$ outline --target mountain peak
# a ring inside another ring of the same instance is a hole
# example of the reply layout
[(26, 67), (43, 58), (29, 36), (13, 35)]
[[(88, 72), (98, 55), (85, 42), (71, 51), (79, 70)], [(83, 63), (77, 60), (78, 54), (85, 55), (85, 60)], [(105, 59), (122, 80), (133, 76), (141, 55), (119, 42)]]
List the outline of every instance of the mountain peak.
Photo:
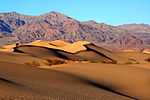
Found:
[(93, 20), (88, 20), (90, 21), (85, 21), (82, 23), (93, 24), (99, 24), (97, 22)]
[(59, 12), (52, 11), (41, 15), (39, 15), (43, 17), (44, 16), (50, 16), (63, 17), (69, 17), (65, 15), (64, 14)]

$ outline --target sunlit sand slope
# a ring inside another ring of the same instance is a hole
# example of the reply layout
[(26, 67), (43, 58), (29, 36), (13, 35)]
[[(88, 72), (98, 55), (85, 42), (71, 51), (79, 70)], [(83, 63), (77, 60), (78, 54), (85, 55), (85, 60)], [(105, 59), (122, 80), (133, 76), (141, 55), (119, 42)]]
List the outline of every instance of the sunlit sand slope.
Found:
[(13, 52), (13, 48), (17, 45), (15, 44), (11, 44), (13, 45), (6, 45), (0, 46), (0, 51), (7, 52)]
[(82, 45), (89, 44), (89, 42), (85, 41), (80, 41), (72, 43), (73, 44), (59, 40), (50, 42), (51, 41), (44, 41), (38, 40), (33, 42), (32, 42), (28, 44), (25, 45), (39, 46), (50, 48), (61, 50), (72, 53), (75, 53), (79, 51), (86, 50), (86, 48)]

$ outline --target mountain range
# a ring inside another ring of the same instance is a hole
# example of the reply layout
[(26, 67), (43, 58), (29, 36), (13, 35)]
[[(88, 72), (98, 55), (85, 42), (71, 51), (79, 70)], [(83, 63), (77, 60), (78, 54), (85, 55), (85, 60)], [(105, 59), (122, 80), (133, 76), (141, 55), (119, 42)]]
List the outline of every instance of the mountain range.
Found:
[(104, 46), (104, 47), (113, 49), (122, 50), (127, 49), (142, 50), (146, 48), (150, 48), (150, 25), (146, 24), (127, 24), (116, 26), (108, 25), (104, 23), (99, 23), (92, 20), (83, 22), (77, 20), (67, 16), (61, 13), (56, 12), (52, 12), (37, 16), (32, 16), (20, 14), (16, 12), (10, 12), (6, 13), (0, 13), (0, 45), (5, 44), (9, 44), (17, 42), (24, 43), (33, 42), (31, 41), (40, 40), (50, 40), (50, 41), (58, 39), (64, 40), (70, 42), (74, 42), (80, 40), (85, 40), (93, 43), (97, 45)]

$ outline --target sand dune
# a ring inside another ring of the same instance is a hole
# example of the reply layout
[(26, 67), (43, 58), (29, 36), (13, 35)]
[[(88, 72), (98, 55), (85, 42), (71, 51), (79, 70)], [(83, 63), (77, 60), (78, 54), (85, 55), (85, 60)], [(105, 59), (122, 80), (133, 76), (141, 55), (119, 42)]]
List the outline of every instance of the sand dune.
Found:
[(77, 76), (79, 76), (84, 79), (88, 80), (98, 85), (103, 86), (111, 90), (137, 99), (144, 100), (149, 100), (150, 98), (150, 77), (150, 70), (144, 69), (146, 68), (133, 67), (125, 65), (103, 64), (98, 64), (98, 63), (96, 64), (81, 64), (63, 65), (59, 65), (52, 68), (55, 70), (56, 70), (67, 73)]
[[(48, 58), (51, 60), (55, 59), (54, 58), (58, 60), (58, 62), (62, 60), (61, 59), (67, 60), (84, 61), (96, 62), (111, 63), (117, 63), (124, 64), (129, 62), (132, 63), (136, 63), (136, 62), (129, 59), (116, 54), (110, 51), (100, 47), (98, 47), (95, 45), (85, 41), (79, 41), (72, 44), (68, 44), (62, 47), (58, 47), (54, 45), (50, 45), (48, 41), (36, 41), (31, 43), (33, 45), (22, 45), (18, 47), (15, 48), (16, 53), (17, 52), (21, 52), (29, 54), (37, 57)], [(58, 41), (57, 44), (58, 45), (60, 41)]]
[[(24, 45), (22, 45), (20, 46), (15, 48), (15, 51), (17, 51), (29, 54), (33, 56), (40, 57), (48, 58), (51, 62), (55, 57), (56, 60), (64, 62), (62, 59), (63, 57), (63, 60), (65, 56), (65, 59), (73, 60), (97, 62), (114, 63), (118, 63), (122, 64), (129, 63), (137, 63), (137, 62), (131, 59), (129, 59), (126, 57), (124, 57), (101, 47), (99, 47), (86, 41), (79, 41), (71, 44), (60, 40), (52, 41), (53, 42), (38, 40)], [(12, 51), (12, 48), (16, 46), (14, 45), (3, 46), (3, 51)]]
[(0, 90), (0, 95), (1, 97), (5, 97), (9, 96), (11, 97), (15, 96), (16, 98), (20, 96), (24, 96), (24, 98), (26, 98), (32, 96), (41, 98), (44, 97), (48, 99), (61, 100), (65, 99), (70, 100), (117, 100), (131, 100), (133, 99), (123, 96), (119, 95), (109, 91), (106, 91), (105, 89), (98, 87), (90, 82), (80, 78), (80, 77), (73, 76), (69, 74), (62, 72), (49, 69), (45, 70), (43, 69), (39, 69), (23, 65), (17, 64), (0, 62), (0, 87), (2, 87)]
[(112, 58), (109, 58), (103, 54), (97, 53), (97, 51), (89, 50), (84, 50), (83, 52), (83, 50), (76, 53), (72, 53), (64, 51), (65, 50), (60, 50), (52, 48), (48, 48), (37, 46), (25, 45), (21, 45), (23, 46), (17, 47), (15, 48), (15, 52), (20, 52), (32, 55), (33, 56), (42, 58), (46, 59), (55, 60), (60, 60), (60, 61), (62, 60), (63, 62), (63, 58), (65, 60), (82, 61), (86, 61), (97, 62), (114, 63), (114, 60), (110, 59)]
[(83, 45), (90, 44), (90, 42), (84, 41), (78, 41), (76, 42), (75, 42), (72, 44), (67, 45), (62, 48), (62, 50), (63, 50), (70, 53), (77, 53), (77, 52), (86, 50), (86, 47)]
[(142, 52), (146, 54), (150, 54), (150, 49), (144, 49)]
[(51, 41), (44, 41), (39, 40), (32, 42), (26, 45), (39, 46), (45, 47), (49, 48), (61, 50), (71, 53), (75, 53), (79, 51), (86, 50), (86, 48), (82, 45), (89, 44), (89, 42), (85, 41), (80, 41), (70, 44), (72, 43), (68, 43), (60, 40), (49, 42)]
[(99, 47), (93, 44), (89, 44), (84, 46), (86, 47), (86, 48), (90, 50), (94, 51), (103, 56), (106, 58), (110, 59), (113, 63), (115, 63), (124, 64), (128, 62), (135, 63), (137, 63), (131, 60), (126, 57), (119, 55), (116, 54), (118, 53), (113, 52), (101, 47)]
[(1, 55), (0, 60), (1, 61), (6, 62), (10, 63), (9, 62), (13, 63), (24, 64), (34, 66), (51, 65), (50, 64), (50, 62), (46, 61), (46, 60), (34, 57), (31, 56), (26, 54), (15, 53), (11, 53), (7, 52), (9, 53), (4, 52), (0, 52), (0, 57)]
[(38, 46), (42, 47), (53, 48), (58, 49), (60, 48), (54, 45), (52, 45), (51, 46), (50, 41), (36, 40), (38, 41), (35, 41), (24, 45), (28, 45), (31, 46), (29, 45), (34, 46)]
[(150, 68), (148, 67), (150, 64), (148, 60), (147, 60), (150, 56), (149, 54), (145, 54), (138, 52), (113, 52), (85, 41), (80, 41), (73, 43), (68, 43), (60, 40), (52, 41), (44, 41), (38, 40), (31, 43), (17, 46), (15, 45), (9, 45), (1, 47), (0, 52), (0, 96), (5, 100), (8, 96), (8, 99), (31, 99), (36, 98), (36, 100), (40, 99), (65, 100), (136, 100), (134, 99), (143, 100), (149, 100), (150, 90)]
[(57, 57), (57, 56), (56, 52), (52, 49), (49, 49), (44, 47), (38, 46), (27, 45), (24, 45), (14, 48), (14, 51), (17, 52), (29, 54), (36, 57), (42, 57), (40, 58), (49, 57)]
[(58, 53), (62, 55), (66, 58), (70, 60), (77, 61), (84, 61), (97, 62), (112, 63), (113, 63), (113, 61), (102, 55), (100, 55), (97, 53), (93, 51), (89, 51), (85, 50), (87, 51), (82, 51), (75, 53), (70, 53), (62, 51), (57, 51)]
[(5, 52), (13, 52), (13, 48), (17, 45), (16, 44), (12, 44), (10, 45), (6, 45), (0, 46), (0, 51)]
[(150, 54), (147, 54), (139, 52), (119, 52), (121, 53), (116, 53), (116, 55), (120, 55), (126, 58), (134, 60), (139, 64), (150, 64), (148, 63), (150, 62), (146, 61), (149, 57), (150, 59)]
[(37, 46), (26, 45), (22, 45), (22, 46), (14, 48), (14, 51), (17, 52), (28, 54), (34, 57), (36, 57), (42, 59), (43, 59), (49, 62), (49, 64), (52, 64), (50, 65), (55, 64), (60, 64), (65, 63), (65, 59), (64, 61), (63, 57), (59, 57), (62, 56), (58, 54), (55, 49), (51, 49), (43, 47)]
[(49, 44), (59, 47), (63, 47), (67, 45), (71, 44), (71, 43), (60, 40), (55, 40), (50, 42), (49, 43)]

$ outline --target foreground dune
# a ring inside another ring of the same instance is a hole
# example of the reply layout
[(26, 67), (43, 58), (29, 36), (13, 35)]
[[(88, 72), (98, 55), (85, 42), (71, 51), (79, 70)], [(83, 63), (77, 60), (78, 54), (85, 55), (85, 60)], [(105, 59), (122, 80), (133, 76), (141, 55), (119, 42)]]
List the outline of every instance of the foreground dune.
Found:
[(102, 87), (100, 87), (94, 84), (90, 81), (86, 79), (82, 79), (82, 77), (73, 75), (59, 71), (54, 70), (50, 69), (39, 69), (24, 65), (12, 63), (8, 63), (0, 62), (0, 97), (5, 99), (8, 98), (13, 98), (16, 100), (16, 98), (22, 97), (26, 100), (26, 99), (31, 97), (39, 98), (35, 100), (37, 100), (41, 98), (47, 98), (44, 100), (132, 100), (132, 98), (126, 97), (108, 90)]
[(106, 64), (100, 64), (96, 63), (98, 64), (80, 64), (62, 65), (54, 66), (53, 69), (55, 69), (55, 70), (67, 73), (77, 76), (79, 76), (84, 79), (89, 80), (94, 83), (100, 86), (103, 86), (109, 89), (118, 93), (132, 97), (137, 99), (144, 100), (149, 100), (150, 98), (150, 70), (148, 70), (144, 68), (137, 67), (133, 67), (125, 65)]

